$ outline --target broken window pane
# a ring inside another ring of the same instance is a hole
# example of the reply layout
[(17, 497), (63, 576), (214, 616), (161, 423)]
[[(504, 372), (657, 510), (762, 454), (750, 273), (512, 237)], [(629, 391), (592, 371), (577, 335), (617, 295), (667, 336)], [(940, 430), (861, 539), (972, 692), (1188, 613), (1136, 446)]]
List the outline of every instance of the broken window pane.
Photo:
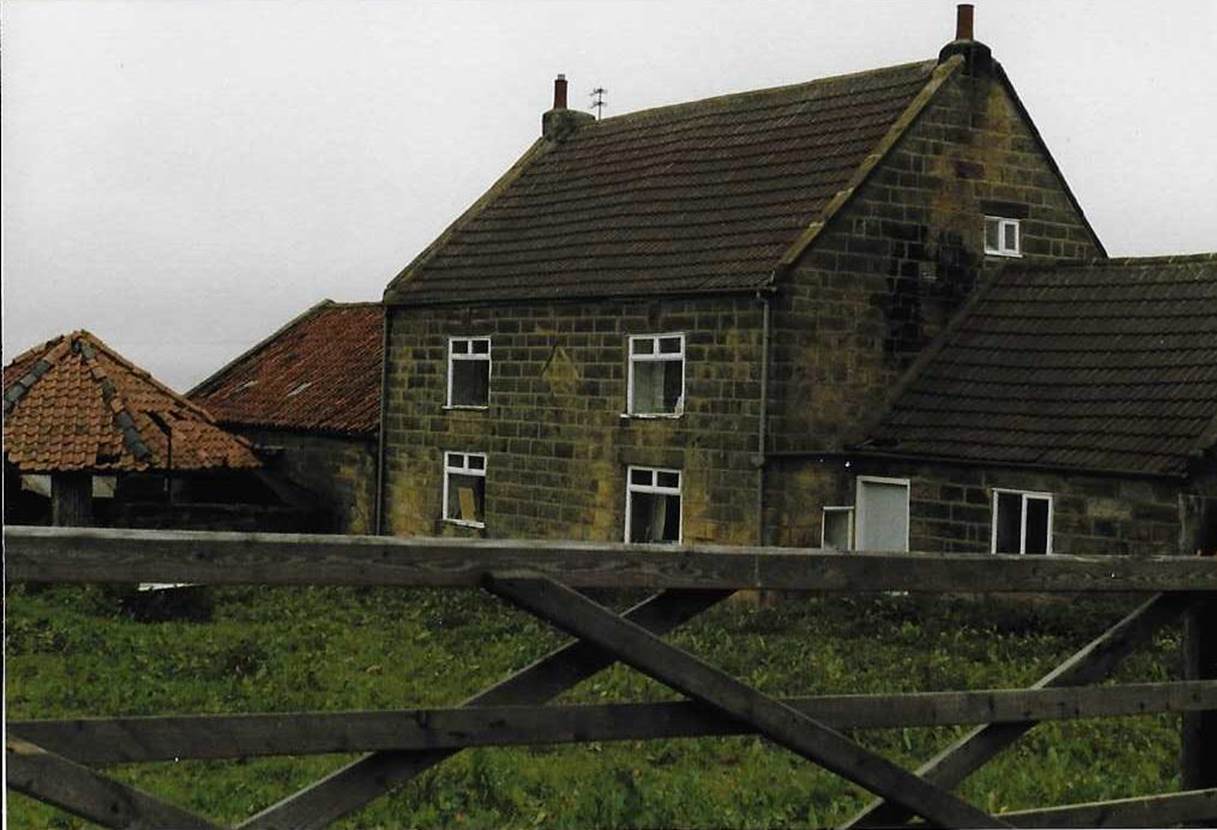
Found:
[(1027, 498), (1026, 503), (1026, 532), (1025, 553), (1032, 554), (1044, 554), (1048, 553), (1049, 525), (1049, 500), (1044, 498)]
[(997, 510), (995, 519), (996, 531), (994, 553), (1021, 553), (1022, 505), (1022, 497), (1021, 493), (999, 492), (997, 496)]
[(488, 402), (489, 374), (490, 365), (488, 360), (453, 360), (452, 365), (452, 385), (450, 406), (485, 406)]
[(484, 476), (478, 476), (448, 473), (448, 501), (446, 507), (446, 518), (460, 521), (480, 524), (484, 523), (484, 508), (485, 480)]
[(823, 547), (838, 550), (851, 550), (852, 522), (853, 515), (851, 510), (829, 509), (823, 510)]
[(675, 543), (679, 541), (680, 527), (680, 496), (649, 493), (632, 492), (630, 500), (631, 513), (629, 518), (630, 534), (628, 541), (640, 543), (652, 542), (659, 543)]
[(634, 366), (634, 383), (633, 412), (641, 414), (670, 414), (678, 412), (678, 407), (683, 389), (683, 364), (680, 360), (637, 362)]
[(985, 224), (985, 248), (987, 252), (995, 252), (1000, 250), (1000, 223), (998, 219), (993, 217), (986, 217)]

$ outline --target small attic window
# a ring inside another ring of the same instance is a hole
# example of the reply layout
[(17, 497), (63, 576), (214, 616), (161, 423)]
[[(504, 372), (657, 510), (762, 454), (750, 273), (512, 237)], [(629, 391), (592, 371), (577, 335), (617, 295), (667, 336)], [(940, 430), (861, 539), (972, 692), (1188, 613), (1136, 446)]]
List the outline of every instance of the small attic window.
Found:
[(1021, 228), (1019, 219), (994, 216), (985, 216), (985, 254), (998, 256), (1021, 257)]
[(287, 393), (286, 397), (293, 397), (301, 393), (312, 385), (312, 381), (307, 381), (300, 384)]

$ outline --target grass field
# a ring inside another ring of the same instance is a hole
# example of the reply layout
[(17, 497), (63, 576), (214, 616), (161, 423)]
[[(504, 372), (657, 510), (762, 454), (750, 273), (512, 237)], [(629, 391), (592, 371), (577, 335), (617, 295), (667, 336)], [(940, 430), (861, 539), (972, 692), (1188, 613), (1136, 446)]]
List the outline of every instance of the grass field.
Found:
[[(211, 622), (136, 623), (119, 612), (115, 592), (99, 588), (55, 588), (32, 592), (17, 586), (6, 597), (7, 714), (9, 718), (384, 708), (454, 704), (561, 643), (564, 637), (489, 597), (458, 591), (355, 589), (216, 589)], [(862, 791), (758, 738), (740, 737), (467, 751), (350, 818), (345, 827), (818, 827), (842, 820), (866, 802)], [(771, 694), (863, 693), (1023, 686), (1033, 681), (1135, 604), (1135, 600), (1076, 600), (1034, 603), (887, 595), (868, 597), (789, 598), (765, 609), (739, 602), (724, 603), (678, 631), (671, 640)], [(1164, 715), (1046, 724), (966, 782), (961, 794), (989, 810), (1015, 809), (1178, 790), (1178, 718)], [(201, 814), (235, 823), (350, 759), (329, 756), (120, 766), (115, 776)], [(580, 685), (564, 703), (671, 699), (673, 693), (635, 672), (618, 666)], [(960, 734), (959, 728), (859, 732), (864, 743), (911, 767)], [(1116, 677), (1125, 681), (1174, 679), (1179, 671), (1178, 631), (1167, 629), (1147, 652), (1130, 657)], [(9, 828), (82, 827), (73, 818), (10, 792)]]

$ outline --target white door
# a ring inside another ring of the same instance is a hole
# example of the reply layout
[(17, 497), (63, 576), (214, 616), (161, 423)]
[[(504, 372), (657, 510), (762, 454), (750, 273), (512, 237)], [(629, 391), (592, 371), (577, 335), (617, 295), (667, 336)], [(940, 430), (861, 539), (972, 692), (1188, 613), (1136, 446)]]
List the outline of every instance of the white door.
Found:
[(861, 550), (907, 551), (909, 547), (909, 480), (859, 477), (857, 483), (856, 514), (857, 518), (856, 539), (856, 549)]

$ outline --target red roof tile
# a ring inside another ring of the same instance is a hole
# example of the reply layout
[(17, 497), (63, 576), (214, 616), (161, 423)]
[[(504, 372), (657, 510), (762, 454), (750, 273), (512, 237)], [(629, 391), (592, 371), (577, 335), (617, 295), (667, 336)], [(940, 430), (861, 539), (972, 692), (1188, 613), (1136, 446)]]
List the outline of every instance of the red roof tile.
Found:
[(163, 470), (169, 468), (169, 440), (165, 428), (172, 434), (172, 470), (189, 471), (219, 468), (255, 468), (261, 465), (248, 442), (221, 429), (206, 411), (169, 389), (84, 330), (53, 339), (18, 356), (4, 369), (4, 451), (6, 459), (23, 472)]
[(383, 312), (380, 303), (337, 303), (327, 300), (318, 304), (208, 378), (188, 393), (191, 399), (213, 412), (223, 424), (371, 436), (378, 430), (383, 348)]

